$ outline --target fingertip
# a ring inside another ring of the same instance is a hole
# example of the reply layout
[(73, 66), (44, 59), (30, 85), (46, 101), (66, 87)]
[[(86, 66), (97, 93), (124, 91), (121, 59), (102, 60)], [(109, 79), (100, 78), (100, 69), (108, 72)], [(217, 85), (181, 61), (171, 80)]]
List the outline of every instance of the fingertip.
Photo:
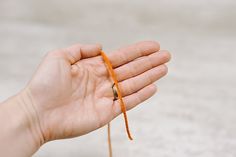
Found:
[(159, 51), (163, 57), (163, 58), (166, 62), (170, 61), (172, 57), (170, 52), (167, 50), (162, 50), (160, 51)]
[(164, 65), (160, 65), (159, 69), (160, 67), (160, 74), (161, 72), (164, 77), (168, 72), (168, 68), (167, 65), (163, 64)]
[(158, 90), (156, 85), (155, 84), (151, 84), (150, 87), (150, 88), (153, 92), (154, 93), (158, 92), (156, 91)]
[(101, 51), (103, 49), (102, 44), (98, 43), (95, 44), (98, 51)]

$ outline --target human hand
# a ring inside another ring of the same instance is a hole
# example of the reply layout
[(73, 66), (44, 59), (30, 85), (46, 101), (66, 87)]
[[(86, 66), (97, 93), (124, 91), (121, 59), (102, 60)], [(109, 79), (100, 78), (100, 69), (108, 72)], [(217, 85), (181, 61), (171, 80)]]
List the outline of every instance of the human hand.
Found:
[[(27, 105), (29, 109), (36, 113), (41, 135), (44, 139), (44, 142), (57, 139), (73, 137), (83, 135), (105, 125), (121, 113), (119, 101), (113, 101), (112, 82), (106, 67), (100, 55), (101, 45), (82, 45), (78, 44), (67, 48), (48, 53), (30, 82), (23, 92), (30, 100), (31, 105)], [(164, 64), (170, 60), (170, 54), (166, 51), (159, 51), (159, 44), (153, 41), (145, 41), (115, 51), (107, 56), (112, 64), (118, 80), (121, 91), (127, 110), (129, 110), (152, 96), (157, 91), (154, 82), (164, 76), (167, 72), (167, 68)]]

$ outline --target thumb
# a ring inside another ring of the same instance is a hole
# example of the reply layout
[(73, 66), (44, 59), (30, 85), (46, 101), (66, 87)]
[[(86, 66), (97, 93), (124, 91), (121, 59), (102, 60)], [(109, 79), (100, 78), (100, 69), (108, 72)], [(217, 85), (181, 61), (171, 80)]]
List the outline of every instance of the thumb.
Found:
[(74, 64), (80, 60), (82, 59), (98, 56), (100, 53), (102, 49), (102, 46), (99, 44), (88, 44), (84, 45), (80, 44), (76, 44), (74, 45), (73, 45), (65, 49), (65, 51), (64, 51), (66, 59), (71, 63), (69, 64)]

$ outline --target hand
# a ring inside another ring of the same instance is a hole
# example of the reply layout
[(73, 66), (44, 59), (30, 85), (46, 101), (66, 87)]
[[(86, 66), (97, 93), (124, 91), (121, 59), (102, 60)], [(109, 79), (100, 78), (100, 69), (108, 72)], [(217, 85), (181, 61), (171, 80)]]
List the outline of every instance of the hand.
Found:
[[(107, 69), (100, 55), (101, 45), (82, 45), (78, 44), (67, 48), (54, 51), (49, 53), (42, 62), (34, 76), (24, 91), (32, 103), (32, 109), (37, 113), (38, 125), (41, 129), (41, 133), (44, 138), (44, 142), (57, 139), (79, 136), (85, 134), (105, 125), (121, 113), (119, 101), (113, 101), (112, 80), (109, 76)], [(166, 51), (160, 51), (158, 43), (151, 41), (145, 41), (115, 51), (107, 56), (112, 64), (118, 79), (124, 101), (128, 110), (129, 110), (152, 96), (157, 91), (154, 82), (164, 76), (167, 72), (167, 67), (163, 64), (170, 60), (170, 54)]]

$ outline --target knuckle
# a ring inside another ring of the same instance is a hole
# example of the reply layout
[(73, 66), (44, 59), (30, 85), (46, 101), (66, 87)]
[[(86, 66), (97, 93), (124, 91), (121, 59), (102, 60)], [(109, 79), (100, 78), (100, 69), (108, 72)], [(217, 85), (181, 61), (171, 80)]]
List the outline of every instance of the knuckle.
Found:
[(137, 68), (135, 64), (134, 64), (130, 66), (130, 70), (129, 71), (131, 75), (131, 76), (135, 76), (136, 75), (135, 72), (136, 70), (135, 69)]
[(127, 92), (129, 92), (130, 89), (129, 88), (126, 84), (125, 82), (122, 82), (120, 86), (119, 85), (120, 91), (122, 96), (125, 96)]
[(125, 95), (128, 95), (134, 92), (134, 84), (129, 82), (126, 82), (127, 90), (124, 91)]
[(136, 96), (136, 105), (142, 102), (142, 101), (139, 91)]
[[(149, 56), (147, 56), (147, 62), (146, 63), (150, 69), (155, 67), (155, 64), (153, 62), (151, 57)], [(139, 66), (140, 66), (140, 65), (139, 64)]]
[(148, 85), (149, 84), (153, 83), (154, 79), (153, 80), (154, 74), (154, 72), (149, 72), (148, 74), (147, 72), (146, 79), (148, 81)]

